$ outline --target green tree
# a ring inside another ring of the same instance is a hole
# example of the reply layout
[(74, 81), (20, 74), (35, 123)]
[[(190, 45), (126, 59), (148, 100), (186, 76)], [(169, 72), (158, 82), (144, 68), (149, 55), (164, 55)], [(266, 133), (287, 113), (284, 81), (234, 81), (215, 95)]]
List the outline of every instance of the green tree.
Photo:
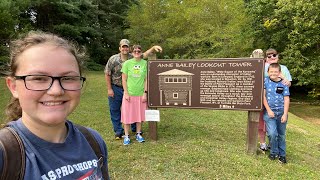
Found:
[(76, 41), (87, 48), (90, 58), (89, 65), (94, 67), (94, 63), (105, 65), (107, 61), (105, 60), (118, 51), (118, 43), (121, 38), (123, 38), (123, 30), (125, 27), (124, 20), (124, 16), (128, 8), (128, 1), (108, 0), (70, 0), (67, 2), (43, 0), (39, 5), (35, 4), (34, 9), (39, 12), (39, 21), (36, 25), (36, 27), (54, 32), (70, 38)]
[(14, 1), (10, 0), (2, 0), (0, 4), (0, 57), (0, 76), (3, 72), (4, 74), (5, 67), (9, 59), (9, 44), (12, 39), (16, 38), (18, 29), (19, 29), (19, 18), (20, 14), (24, 11), (22, 11), (27, 5), (29, 1), (19, 0)]
[(93, 44), (99, 43), (101, 38), (100, 27), (98, 21), (97, 14), (99, 13), (98, 6), (93, 4), (90, 0), (71, 0), (67, 1), (53, 0), (39, 0), (37, 1), (32, 1), (29, 5), (26, 18), (30, 19), (29, 23), (32, 25), (33, 29), (39, 29), (45, 31), (52, 32), (60, 35), (69, 39), (77, 42), (80, 46), (84, 46), (88, 51), (90, 57), (89, 61), (94, 62), (99, 62), (99, 59), (96, 59), (99, 54), (93, 54), (97, 56), (93, 56), (92, 49)]
[(4, 27), (0, 29), (0, 43), (1, 41), (0, 48), (0, 75), (2, 74), (5, 68), (4, 66), (8, 60), (8, 42), (10, 38), (7, 37), (9, 37), (13, 34), (14, 30), (14, 26), (15, 22), (10, 13), (11, 3), (8, 1), (3, 1), (0, 5), (0, 27)]
[(254, 19), (252, 25), (257, 32), (255, 38), (258, 45), (261, 44), (260, 48), (264, 48), (273, 47), (282, 52), (283, 58), (280, 63), (287, 65), (297, 85), (306, 86), (312, 88), (311, 94), (316, 97), (320, 98), (320, 82), (317, 77), (320, 77), (320, 43), (319, 45), (320, 39), (320, 19), (319, 15), (320, 7), (320, 0), (273, 0), (272, 2), (265, 0), (252, 0), (248, 6), (248, 11)]
[(119, 41), (124, 38), (129, 38), (124, 35), (124, 30), (128, 27), (125, 23), (126, 12), (129, 8), (131, 0), (121, 0), (123, 1), (115, 0), (94, 0), (94, 3), (98, 5), (99, 10), (98, 15), (98, 24), (99, 22), (101, 36), (100, 43), (96, 43), (92, 46), (92, 50), (93, 54), (98, 54), (100, 51), (99, 64), (106, 64), (108, 58), (113, 54), (118, 53)]
[(41, 30), (58, 34), (70, 40), (76, 41), (80, 46), (86, 49), (89, 56), (87, 65), (92, 69), (102, 69), (103, 67), (96, 64), (106, 65), (106, 58), (118, 51), (118, 42), (124, 35), (123, 30), (126, 26), (124, 22), (124, 18), (129, 7), (129, 1), (107, 0), (69, 0), (65, 1), (57, 0), (3, 0), (0, 5), (0, 24), (2, 28), (0, 31), (1, 44), (0, 49), (0, 65), (4, 62), (8, 60), (8, 42), (22, 33), (32, 30)]
[(141, 44), (145, 47), (156, 43), (161, 44), (164, 48), (164, 54), (172, 58), (189, 58), (230, 57), (247, 56), (248, 49), (252, 50), (251, 43), (252, 40), (248, 34), (243, 33), (246, 27), (247, 19), (245, 12), (244, 3), (242, 0), (227, 0), (223, 1), (217, 0), (190, 0), (186, 1), (168, 0), (140, 0), (138, 4), (132, 5), (127, 17), (130, 28), (125, 31), (134, 42)]

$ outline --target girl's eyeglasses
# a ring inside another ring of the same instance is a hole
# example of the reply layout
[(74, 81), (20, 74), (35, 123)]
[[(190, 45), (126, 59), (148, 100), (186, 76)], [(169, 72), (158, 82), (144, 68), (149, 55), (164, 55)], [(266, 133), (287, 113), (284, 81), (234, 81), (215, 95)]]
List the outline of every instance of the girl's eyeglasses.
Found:
[(44, 91), (50, 89), (52, 85), (55, 80), (58, 80), (62, 89), (70, 91), (76, 91), (82, 89), (84, 83), (86, 79), (85, 77), (77, 76), (58, 76), (38, 75), (26, 75), (24, 76), (15, 76), (15, 79), (24, 81), (26, 89), (36, 91)]
[(267, 58), (277, 57), (279, 55), (277, 54), (269, 54), (271, 55), (267, 55)]

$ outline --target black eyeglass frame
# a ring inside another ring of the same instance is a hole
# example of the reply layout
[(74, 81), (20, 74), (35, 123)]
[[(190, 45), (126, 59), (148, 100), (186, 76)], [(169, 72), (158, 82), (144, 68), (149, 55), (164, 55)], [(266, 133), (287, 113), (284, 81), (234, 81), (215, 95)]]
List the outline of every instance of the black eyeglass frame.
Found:
[[(63, 90), (72, 91), (77, 91), (82, 89), (83, 87), (83, 85), (86, 80), (86, 78), (81, 76), (57, 76), (41, 75), (26, 75), (22, 76), (15, 76), (14, 75), (15, 79), (19, 80), (23, 80), (25, 85), (25, 88), (29, 90), (36, 91), (45, 91), (50, 89), (51, 88), (54, 81), (57, 80), (59, 81), (60, 86)], [(39, 90), (29, 89), (26, 84), (26, 78), (30, 76), (39, 76), (50, 77), (52, 81), (51, 81), (50, 85), (47, 89), (43, 89)], [(66, 78), (67, 77), (79, 77), (81, 81), (82, 81), (81, 86), (79, 89), (69, 90), (70, 89), (65, 89), (62, 84), (61, 81), (62, 78)]]

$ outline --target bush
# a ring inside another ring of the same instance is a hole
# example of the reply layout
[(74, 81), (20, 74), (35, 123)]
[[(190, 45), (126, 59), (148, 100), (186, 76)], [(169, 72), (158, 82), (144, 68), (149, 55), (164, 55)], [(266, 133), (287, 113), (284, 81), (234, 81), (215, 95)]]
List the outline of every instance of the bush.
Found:
[(6, 56), (0, 56), (0, 76), (6, 75), (5, 74), (6, 69), (7, 71), (7, 64), (9, 60), (10, 59)]
[(85, 66), (87, 70), (96, 71), (103, 71), (104, 70), (104, 66), (101, 65), (95, 62), (91, 61), (87, 61), (86, 63), (85, 61)]

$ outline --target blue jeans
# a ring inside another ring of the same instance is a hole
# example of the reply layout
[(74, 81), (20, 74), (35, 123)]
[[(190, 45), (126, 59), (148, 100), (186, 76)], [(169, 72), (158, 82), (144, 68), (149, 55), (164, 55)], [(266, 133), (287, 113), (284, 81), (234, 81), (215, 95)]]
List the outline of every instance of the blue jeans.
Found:
[(274, 118), (270, 118), (266, 110), (265, 109), (263, 118), (266, 123), (266, 127), (270, 143), (271, 147), (270, 154), (282, 156), (286, 156), (286, 140), (285, 142), (286, 136), (286, 130), (287, 120), (285, 123), (281, 123), (281, 118), (284, 112), (283, 113), (283, 109), (280, 109), (276, 110), (271, 110), (274, 112), (275, 116)]
[[(122, 126), (121, 119), (121, 109), (123, 94), (123, 88), (113, 85), (112, 84), (112, 88), (114, 92), (114, 97), (108, 97), (110, 110), (110, 114), (113, 127), (113, 129), (116, 135), (122, 135), (124, 130)], [(132, 124), (131, 127), (131, 129), (134, 133), (136, 130), (136, 124)]]

